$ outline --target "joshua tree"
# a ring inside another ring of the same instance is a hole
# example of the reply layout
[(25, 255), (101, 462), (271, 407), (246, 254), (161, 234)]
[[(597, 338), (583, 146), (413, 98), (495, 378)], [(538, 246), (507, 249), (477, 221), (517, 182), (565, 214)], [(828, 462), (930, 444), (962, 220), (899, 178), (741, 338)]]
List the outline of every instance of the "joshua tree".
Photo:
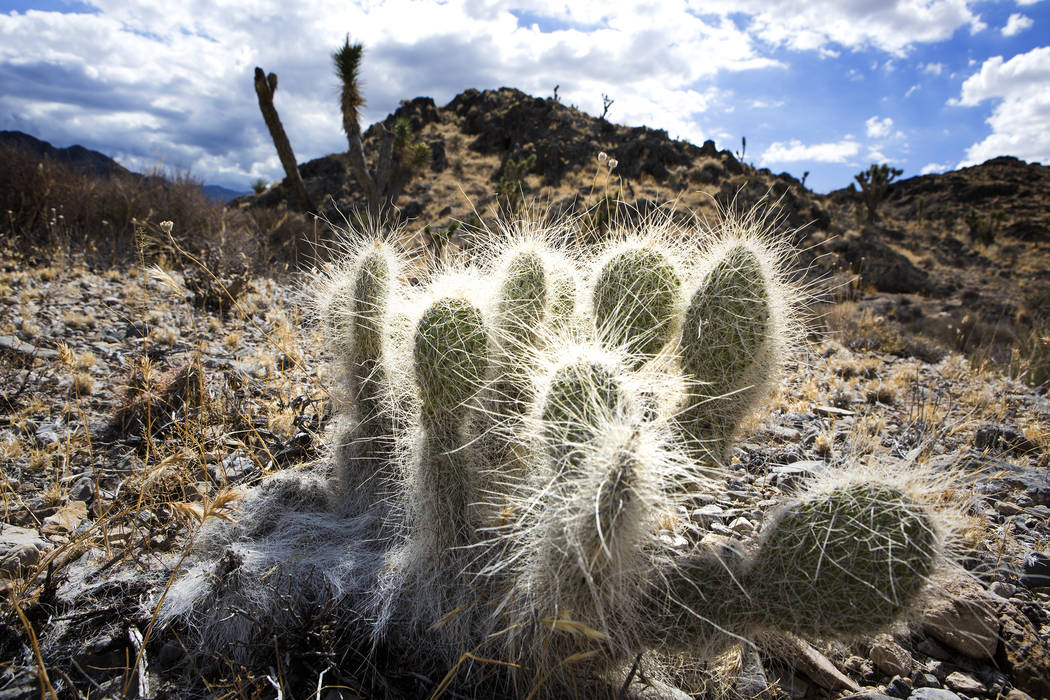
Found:
[(275, 145), (278, 155), (301, 210), (305, 212), (315, 211), (315, 208), (305, 188), (297, 167), (297, 162), (289, 140), (285, 132), (273, 102), (273, 97), (277, 87), (277, 76), (274, 72), (266, 75), (260, 67), (255, 67), (254, 84), (262, 114)]
[(368, 204), (369, 216), (377, 223), (385, 209), (394, 205), (402, 190), (414, 173), (429, 162), (431, 154), (427, 144), (414, 141), (410, 122), (398, 118), (391, 131), (379, 124), (383, 136), (376, 171), (371, 173), (364, 156), (360, 124), (360, 109), (365, 103), (360, 90), (359, 77), (360, 62), (363, 55), (363, 44), (357, 43), (351, 44), (347, 36), (342, 47), (333, 53), (335, 68), (341, 83), (341, 106), (344, 130), (348, 139), (348, 153), (351, 170), (364, 191)]
[(867, 211), (867, 221), (871, 223), (875, 219), (878, 206), (885, 197), (889, 186), (895, 178), (901, 175), (903, 170), (890, 167), (886, 164), (877, 165), (873, 163), (867, 171), (860, 172), (854, 176), (861, 189), (861, 196)]

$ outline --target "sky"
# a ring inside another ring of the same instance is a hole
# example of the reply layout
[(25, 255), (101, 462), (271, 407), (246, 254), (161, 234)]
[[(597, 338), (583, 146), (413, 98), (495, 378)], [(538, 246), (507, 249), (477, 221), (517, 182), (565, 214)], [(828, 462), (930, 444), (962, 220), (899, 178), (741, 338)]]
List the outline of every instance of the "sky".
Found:
[(21, 130), (60, 147), (78, 144), (103, 152), (136, 172), (162, 168), (243, 192), (258, 178), (273, 182), (284, 176), (258, 107), (253, 84), (254, 66), (279, 75), (275, 102), (299, 162), (346, 149), (331, 54), (347, 36), (366, 45), (363, 63), (364, 125), (381, 119), (405, 99), (430, 95), (440, 107), (467, 88), (514, 87), (539, 97), (550, 97), (557, 84), (560, 100), (597, 116), (607, 95), (611, 122), (666, 130), (673, 137), (740, 151), (751, 165), (793, 174), (819, 193), (846, 186), (868, 164), (886, 162), (910, 176), (956, 169), (1004, 154), (1050, 165), (1050, 0), (643, 0), (486, 2), (482, 0), (312, 0), (308, 4), (281, 0), (0, 0), (0, 129)]

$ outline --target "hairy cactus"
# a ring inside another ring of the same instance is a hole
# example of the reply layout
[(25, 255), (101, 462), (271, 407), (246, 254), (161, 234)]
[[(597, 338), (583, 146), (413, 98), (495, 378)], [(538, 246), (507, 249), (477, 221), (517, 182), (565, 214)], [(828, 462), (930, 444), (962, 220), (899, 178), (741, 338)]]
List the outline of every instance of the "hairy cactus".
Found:
[[(375, 471), (393, 484), (380, 523), (344, 513), (351, 544), (369, 552), (339, 579), (351, 606), (373, 611), (372, 641), (386, 640), (453, 682), (494, 684), (480, 694), (599, 694), (619, 686), (632, 663), (647, 649), (657, 650), (647, 662), (659, 676), (659, 660), (675, 653), (706, 659), (765, 629), (822, 637), (855, 636), (888, 624), (914, 604), (940, 560), (942, 529), (907, 475), (874, 479), (853, 470), (820, 478), (774, 513), (751, 546), (737, 550), (694, 542), (688, 551), (666, 534), (667, 522), (701, 490), (718, 488), (719, 468), (744, 417), (751, 412), (783, 363), (786, 308), (792, 295), (763, 236), (732, 220), (695, 268), (671, 262), (702, 257), (704, 251), (669, 256), (650, 243), (628, 243), (597, 260), (553, 265), (541, 246), (492, 255), (493, 269), (464, 269), (453, 286), (439, 278), (421, 290), (402, 283), (375, 244), (366, 244), (345, 285), (333, 282), (327, 325), (350, 333), (333, 346), (351, 388), (344, 411), (360, 435), (384, 425), (389, 452), (334, 451), (337, 472)], [(592, 279), (591, 317), (577, 311), (561, 326), (554, 308), (567, 316), (579, 280)], [(494, 459), (490, 433), (503, 424), (499, 449), (514, 460)], [(394, 399), (374, 403), (373, 381)], [(416, 294), (431, 301), (392, 308)]]
[(608, 345), (621, 348), (634, 357), (634, 364), (639, 366), (658, 353), (671, 338), (678, 317), (681, 282), (674, 268), (663, 253), (650, 247), (637, 247), (618, 252), (602, 266), (594, 287), (593, 306), (594, 319), (600, 339)]
[(732, 438), (740, 423), (751, 411), (775, 376), (782, 359), (779, 355), (784, 330), (774, 304), (775, 297), (782, 292), (776, 288), (767, 254), (760, 248), (739, 241), (721, 249), (691, 299), (685, 314), (681, 334), (681, 367), (693, 384), (682, 409), (681, 424), (696, 456), (706, 455), (719, 462), (727, 458)]
[(337, 438), (341, 451), (339, 475), (344, 491), (355, 492), (362, 489), (372, 498), (388, 479), (386, 464), (391, 460), (395, 430), (385, 349), (388, 333), (387, 325), (391, 295), (399, 270), (396, 256), (388, 244), (377, 240), (362, 248), (349, 274), (331, 287), (323, 304), (329, 345), (336, 358), (345, 402), (348, 407), (348, 426)]

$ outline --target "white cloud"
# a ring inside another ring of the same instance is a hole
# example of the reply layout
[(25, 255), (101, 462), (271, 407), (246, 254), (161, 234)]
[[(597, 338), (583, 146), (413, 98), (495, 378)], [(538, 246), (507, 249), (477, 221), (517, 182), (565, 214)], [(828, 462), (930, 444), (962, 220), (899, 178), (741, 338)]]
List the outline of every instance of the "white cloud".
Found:
[(985, 27), (979, 16), (970, 11), (971, 0), (897, 0), (882, 2), (867, 0), (812, 0), (802, 3), (779, 0), (693, 0), (698, 11), (744, 12), (753, 15), (751, 25), (755, 33), (766, 41), (797, 50), (817, 50), (829, 44), (838, 44), (849, 49), (871, 47), (897, 55), (905, 55), (915, 44), (941, 41), (949, 38), (961, 27), (969, 26), (972, 33)]
[(1050, 45), (1017, 55), (1005, 62), (1001, 56), (990, 58), (983, 63), (979, 72), (972, 75), (963, 83), (960, 97), (948, 103), (960, 106), (975, 106), (987, 100), (1000, 100), (987, 122), (992, 132), (983, 140), (970, 146), (965, 159), (959, 166), (972, 165), (1000, 155), (1011, 155), (1030, 161), (1050, 162)]
[(940, 173), (948, 170), (952, 167), (949, 165), (935, 162), (931, 162), (922, 167), (919, 173), (923, 175), (934, 173)]
[(1020, 6), (1027, 6), (1035, 4), (1041, 0), (1016, 0), (1016, 4)]
[(1035, 22), (1029, 17), (1019, 13), (1012, 13), (1009, 17), (1006, 25), (1002, 27), (1001, 32), (1004, 37), (1011, 37), (1031, 27)]
[(916, 84), (910, 86), (904, 95), (906, 99), (913, 94), (921, 89), (920, 85)]
[(889, 136), (892, 130), (893, 120), (888, 117), (880, 119), (876, 116), (871, 116), (865, 123), (867, 136), (874, 139), (885, 138)]
[[(720, 99), (711, 79), (719, 73), (782, 66), (759, 50), (754, 37), (724, 18), (697, 17), (682, 0), (642, 7), (626, 3), (616, 6), (537, 0), (523, 2), (472, 0), (374, 0), (360, 5), (339, 0), (317, 0), (307, 5), (260, 0), (235, 7), (206, 0), (171, 3), (154, 0), (85, 0), (99, 11), (93, 14), (32, 11), (0, 15), (0, 128), (19, 128), (62, 145), (78, 143), (120, 156), (129, 167), (160, 161), (210, 176), (222, 164), (223, 185), (282, 176), (253, 93), (252, 73), (257, 65), (280, 76), (275, 103), (300, 161), (345, 149), (330, 55), (350, 29), (352, 39), (366, 42), (362, 74), (366, 123), (381, 119), (403, 99), (429, 94), (440, 106), (468, 87), (483, 89), (510, 85), (535, 95), (550, 95), (556, 83), (563, 102), (600, 113), (602, 92), (616, 100), (609, 115), (616, 122), (667, 129), (672, 136), (703, 140), (698, 116)], [(533, 20), (518, 22), (519, 8), (554, 25), (554, 31), (541, 31)]]
[(774, 164), (804, 161), (812, 161), (830, 163), (845, 163), (859, 152), (860, 148), (858, 143), (848, 138), (841, 141), (806, 145), (794, 138), (788, 142), (776, 142), (770, 145), (760, 157), (760, 161), (763, 166)]
[(938, 62), (929, 62), (921, 65), (921, 70), (928, 74), (937, 75), (941, 75), (945, 67), (944, 63)]

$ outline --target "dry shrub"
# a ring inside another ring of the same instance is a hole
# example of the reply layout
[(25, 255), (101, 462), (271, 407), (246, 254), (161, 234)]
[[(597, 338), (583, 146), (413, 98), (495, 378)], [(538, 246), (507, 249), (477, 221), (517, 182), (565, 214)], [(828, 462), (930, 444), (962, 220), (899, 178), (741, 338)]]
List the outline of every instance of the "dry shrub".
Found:
[[(39, 157), (14, 145), (0, 146), (0, 215), (4, 217), (6, 247), (27, 263), (36, 265), (81, 255), (91, 264), (114, 265), (139, 262), (158, 263), (181, 261), (184, 252), (199, 258), (210, 270), (239, 272), (247, 262), (255, 273), (282, 262), (294, 267), (312, 263), (311, 253), (316, 246), (308, 239), (315, 226), (301, 214), (256, 209), (251, 212), (226, 207), (202, 193), (201, 182), (186, 174), (174, 175), (121, 173), (105, 176), (81, 172), (68, 165)], [(162, 220), (174, 221), (171, 241), (156, 232)]]

